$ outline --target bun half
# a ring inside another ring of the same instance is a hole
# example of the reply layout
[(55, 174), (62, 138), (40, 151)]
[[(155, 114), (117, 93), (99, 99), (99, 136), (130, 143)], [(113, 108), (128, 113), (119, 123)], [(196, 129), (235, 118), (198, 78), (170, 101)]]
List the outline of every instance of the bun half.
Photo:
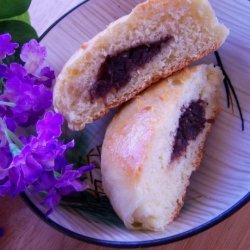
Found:
[(87, 124), (101, 117), (111, 109), (130, 99), (161, 78), (166, 77), (219, 48), (226, 38), (229, 32), (225, 26), (219, 23), (212, 8), (207, 0), (149, 0), (135, 7), (130, 14), (121, 18), (110, 24), (107, 28), (92, 39), (81, 46), (65, 65), (57, 79), (54, 91), (54, 104), (55, 110), (63, 114), (67, 120), (70, 128), (74, 130), (81, 130)]
[(191, 174), (200, 164), (203, 154), (205, 140), (218, 109), (218, 88), (224, 78), (220, 69), (211, 65), (201, 65), (185, 69), (159, 82), (126, 104), (115, 116), (107, 129), (102, 149), (101, 164), (102, 178), (104, 189), (118, 215), (129, 229), (163, 230), (176, 217), (181, 209)]

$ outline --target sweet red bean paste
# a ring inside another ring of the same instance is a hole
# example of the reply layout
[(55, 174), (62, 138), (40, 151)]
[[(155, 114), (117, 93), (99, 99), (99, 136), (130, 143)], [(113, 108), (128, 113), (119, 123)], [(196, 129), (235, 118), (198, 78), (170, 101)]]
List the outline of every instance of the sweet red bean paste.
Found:
[(205, 127), (206, 122), (211, 122), (206, 120), (205, 115), (205, 107), (207, 103), (201, 100), (196, 100), (198, 101), (192, 101), (189, 105), (188, 107), (182, 107), (182, 112), (181, 116), (179, 120), (179, 124), (175, 138), (173, 150), (172, 155), (172, 160), (176, 159), (181, 156), (181, 155), (186, 149), (190, 140), (195, 140)]
[(91, 100), (101, 97), (105, 97), (112, 89), (118, 90), (126, 85), (131, 79), (131, 72), (143, 66), (151, 60), (155, 56), (161, 51), (163, 44), (167, 44), (172, 38), (172, 36), (168, 36), (158, 41), (147, 44), (142, 44), (111, 56), (111, 55), (107, 56), (105, 60), (102, 64), (99, 70), (96, 81), (93, 86), (90, 90), (90, 94)]

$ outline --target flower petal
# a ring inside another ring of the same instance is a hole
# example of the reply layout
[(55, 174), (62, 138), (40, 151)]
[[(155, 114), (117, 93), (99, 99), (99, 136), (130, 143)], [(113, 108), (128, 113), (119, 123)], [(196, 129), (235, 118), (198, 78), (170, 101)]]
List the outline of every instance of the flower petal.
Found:
[(15, 53), (15, 49), (18, 48), (18, 44), (16, 43), (12, 43), (11, 40), (11, 35), (8, 33), (4, 33), (6, 34), (0, 34), (0, 60), (5, 59), (7, 55), (11, 55)]
[(49, 111), (45, 114), (43, 119), (37, 122), (36, 129), (38, 134), (38, 138), (42, 140), (47, 140), (51, 139), (55, 137), (59, 137), (61, 134), (61, 127), (64, 121), (63, 117), (61, 114), (55, 113), (51, 111)]
[(45, 47), (40, 45), (34, 38), (27, 43), (23, 45), (21, 52), (20, 57), (23, 62), (25, 62), (25, 69), (26, 69), (28, 73), (35, 74), (37, 73), (45, 61), (46, 55), (46, 49)]
[(43, 68), (42, 68), (40, 72), (40, 77), (37, 82), (38, 84), (42, 84), (49, 88), (51, 88), (53, 80), (55, 79), (55, 74), (53, 70), (51, 69), (49, 69), (51, 68), (47, 66)]

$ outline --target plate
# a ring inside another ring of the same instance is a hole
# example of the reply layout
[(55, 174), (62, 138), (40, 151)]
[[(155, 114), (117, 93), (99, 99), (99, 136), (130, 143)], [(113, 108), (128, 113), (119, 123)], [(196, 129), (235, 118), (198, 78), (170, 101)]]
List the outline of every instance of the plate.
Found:
[[(250, 120), (250, 90), (249, 85), (250, 71), (250, 46), (249, 42), (250, 32), (249, 26), (250, 20), (250, 10), (249, 1), (245, 0), (230, 1), (224, 0), (219, 1), (213, 0), (211, 2), (219, 19), (231, 30), (230, 36), (219, 52), (223, 66), (235, 88), (244, 118), (245, 131), (242, 131), (239, 113), (235, 103), (233, 110), (227, 107), (227, 97), (224, 90), (220, 100), (221, 111), (206, 143), (205, 156), (200, 168), (192, 176), (185, 203), (179, 217), (162, 232), (131, 231), (126, 229), (114, 212), (103, 192), (100, 180), (100, 171), (99, 167), (101, 146), (106, 127), (115, 111), (111, 112), (103, 118), (88, 126), (78, 136), (81, 140), (80, 150), (82, 155), (87, 163), (92, 162), (96, 163), (97, 167), (89, 177), (91, 189), (88, 193), (77, 195), (70, 200), (65, 201), (47, 219), (44, 214), (46, 210), (38, 201), (37, 197), (27, 192), (23, 196), (28, 205), (45, 221), (52, 226), (68, 235), (81, 240), (101, 245), (117, 247), (133, 247), (159, 245), (175, 241), (198, 233), (218, 223), (230, 215), (246, 203), (250, 197), (250, 134), (249, 130)], [(67, 60), (80, 45), (91, 38), (106, 27), (109, 23), (130, 12), (133, 7), (143, 1), (137, 0), (90, 0), (84, 2), (70, 11), (53, 24), (40, 38), (42, 44), (46, 45), (48, 52), (48, 62), (55, 70), (57, 75)], [(199, 62), (219, 64), (218, 60), (213, 53)]]

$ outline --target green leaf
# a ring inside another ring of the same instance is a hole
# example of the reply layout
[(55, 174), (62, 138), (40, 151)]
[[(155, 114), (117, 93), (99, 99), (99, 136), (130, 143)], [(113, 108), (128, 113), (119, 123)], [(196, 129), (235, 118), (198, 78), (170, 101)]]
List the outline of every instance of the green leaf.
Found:
[(17, 16), (27, 11), (30, 5), (31, 1), (32, 0), (0, 0), (0, 19), (3, 19), (12, 17)]
[(0, 21), (13, 20), (17, 20), (25, 22), (29, 24), (30, 24), (30, 17), (28, 12), (26, 10), (26, 12), (18, 16), (12, 17), (13, 18), (8, 18), (0, 20)]
[(18, 16), (12, 18), (12, 20), (17, 20), (22, 21), (28, 24), (30, 24), (30, 17), (28, 12), (26, 12)]
[(33, 39), (38, 39), (37, 33), (36, 33), (35, 29), (28, 24), (22, 21), (14, 20), (7, 20), (5, 21), (0, 21), (0, 34), (5, 33), (10, 33), (12, 37), (12, 41), (18, 42), (20, 47), (25, 43), (29, 41), (30, 39), (35, 38)]

